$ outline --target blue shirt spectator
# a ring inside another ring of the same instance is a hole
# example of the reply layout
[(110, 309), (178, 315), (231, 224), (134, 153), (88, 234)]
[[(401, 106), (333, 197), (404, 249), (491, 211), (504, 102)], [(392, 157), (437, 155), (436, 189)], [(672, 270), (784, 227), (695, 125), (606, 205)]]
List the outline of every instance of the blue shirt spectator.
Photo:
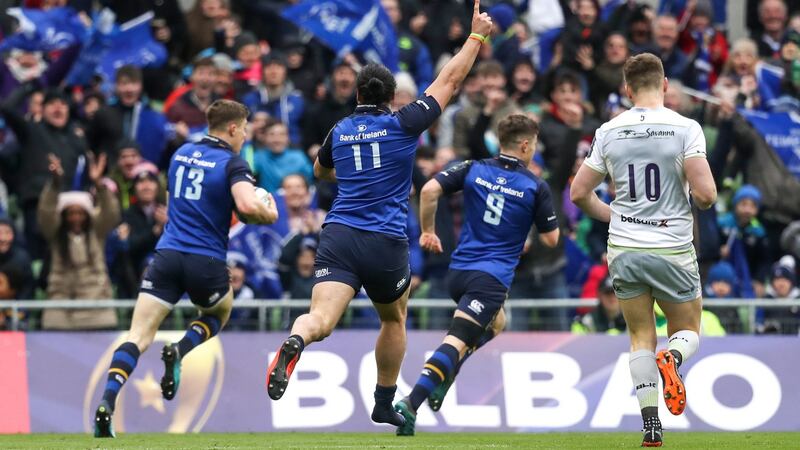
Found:
[(256, 130), (253, 144), (254, 148), (254, 167), (258, 180), (259, 185), (268, 191), (274, 193), (280, 188), (282, 181), (287, 175), (296, 174), (302, 175), (309, 184), (312, 179), (313, 168), (305, 153), (300, 150), (288, 148), (289, 140), (289, 133), (286, 125), (277, 121), (270, 121), (262, 128)]

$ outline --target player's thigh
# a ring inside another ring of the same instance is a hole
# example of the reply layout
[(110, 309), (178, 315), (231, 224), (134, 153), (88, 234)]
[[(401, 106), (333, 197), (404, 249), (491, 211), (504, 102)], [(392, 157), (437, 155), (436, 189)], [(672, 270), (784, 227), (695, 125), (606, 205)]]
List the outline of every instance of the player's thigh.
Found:
[(405, 295), (410, 285), (409, 244), (406, 238), (392, 236), (382, 233), (364, 233), (358, 251), (358, 263), (357, 274), (363, 282), (366, 293), (375, 304), (389, 304), (393, 303)]
[(656, 345), (656, 328), (652, 296), (648, 293), (624, 300), (620, 299), (619, 303), (626, 322), (633, 350), (638, 350), (647, 349), (654, 350)]
[(498, 280), (491, 275), (481, 271), (460, 271), (452, 270), (454, 276), (451, 283), (451, 292), (462, 292), (457, 305), (457, 312), (462, 314), (485, 329), (494, 321), (497, 315), (502, 309), (507, 296), (507, 288)]
[(668, 333), (671, 335), (680, 330), (690, 330), (699, 333), (701, 325), (702, 305), (702, 298), (699, 297), (694, 300), (683, 302), (674, 302), (661, 300), (657, 299), (658, 304), (664, 313), (667, 320)]
[(401, 296), (397, 299), (389, 303), (382, 303), (372, 302), (377, 312), (382, 323), (385, 322), (393, 322), (405, 324), (407, 316), (407, 306), (410, 293), (410, 286), (408, 286)]
[(140, 296), (145, 293), (150, 300), (161, 302), (166, 308), (171, 308), (179, 301), (185, 290), (182, 266), (182, 253), (171, 250), (157, 250), (152, 260), (145, 270), (140, 288)]
[(326, 328), (332, 329), (344, 313), (349, 303), (357, 292), (348, 284), (336, 281), (317, 282), (312, 289), (312, 295), (309, 313), (319, 317), (325, 322)]
[[(192, 303), (201, 309), (211, 310), (220, 303), (230, 293), (230, 273), (225, 261), (211, 256), (183, 253), (182, 258), (182, 266), (184, 283), (188, 294)], [(216, 311), (224, 311), (223, 307)]]
[(651, 296), (652, 290), (647, 281), (647, 275), (642, 268), (642, 259), (646, 256), (642, 252), (622, 250), (609, 246), (607, 255), (608, 257), (609, 275), (616, 295), (620, 301), (636, 298), (644, 295)]
[(132, 342), (143, 352), (151, 344), (160, 325), (170, 312), (172, 308), (159, 299), (147, 293), (140, 293), (135, 306), (132, 318), (130, 330), (128, 334), (127, 341)]
[(233, 308), (233, 289), (229, 287), (227, 292), (220, 301), (210, 307), (203, 307), (197, 306), (197, 308), (203, 316), (204, 315), (213, 316), (218, 318), (223, 322), (227, 322)]

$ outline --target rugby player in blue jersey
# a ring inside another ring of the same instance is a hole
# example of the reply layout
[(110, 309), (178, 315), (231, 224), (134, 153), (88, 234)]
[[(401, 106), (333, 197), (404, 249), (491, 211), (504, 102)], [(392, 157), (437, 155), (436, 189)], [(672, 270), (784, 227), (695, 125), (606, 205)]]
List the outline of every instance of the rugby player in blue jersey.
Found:
[(501, 152), (497, 157), (478, 161), (465, 161), (437, 175), (423, 186), (420, 203), (421, 229), (420, 244), (424, 250), (439, 253), (443, 250), (434, 228), (438, 200), (442, 195), (463, 191), (464, 200), (464, 219), (458, 246), (452, 255), (448, 279), (450, 293), (457, 306), (451, 325), (443, 342), (425, 363), (420, 377), (409, 395), (395, 405), (395, 410), (405, 417), (404, 424), (398, 427), (397, 434), (403, 436), (414, 435), (416, 411), (427, 398), (432, 409), (437, 410), (460, 368), (469, 355), (496, 336), (505, 327), (505, 316), (502, 308), (524, 245), (532, 226), (537, 228), (541, 243), (553, 248), (559, 240), (558, 223), (549, 186), (527, 169), (535, 150), (538, 134), (538, 125), (525, 115), (515, 114), (502, 119), (497, 126)]
[(381, 321), (381, 329), (376, 344), (377, 381), (372, 421), (398, 426), (404, 424), (404, 418), (393, 410), (396, 382), (406, 347), (405, 325), (410, 276), (409, 267), (409, 248), (406, 228), (412, 169), (419, 135), (436, 120), (470, 70), (486, 37), (492, 30), (491, 18), (479, 10), (479, 0), (475, 0), (472, 22), (472, 33), (460, 50), (444, 67), (422, 97), (393, 113), (388, 106), (394, 97), (396, 84), (391, 72), (383, 66), (371, 64), (364, 67), (357, 77), (357, 107), (354, 113), (336, 124), (325, 139), (314, 166), (316, 177), (338, 181), (338, 194), (323, 228), (315, 264), (315, 280), (309, 313), (301, 316), (294, 322), (290, 335), (281, 345), (267, 371), (266, 382), (269, 396), (276, 401), (285, 393), (291, 375), (305, 346), (329, 336), (351, 300), (363, 286), (375, 306)]
[(191, 322), (186, 334), (179, 342), (166, 345), (161, 352), (166, 371), (161, 381), (162, 394), (167, 401), (173, 399), (179, 386), (181, 361), (189, 351), (216, 335), (226, 323), (231, 313), (233, 297), (226, 261), (229, 227), (233, 210), (248, 223), (272, 223), (279, 217), (274, 200), (266, 191), (257, 192), (254, 178), (246, 161), (238, 155), (246, 138), (247, 108), (236, 102), (218, 99), (206, 111), (209, 134), (198, 143), (185, 144), (173, 154), (168, 173), (168, 221), (156, 248), (155, 256), (145, 272), (126, 341), (116, 349), (113, 355), (102, 400), (95, 413), (94, 437), (115, 437), (112, 416), (119, 391), (132, 374), (139, 357), (151, 344), (160, 325), (185, 292), (199, 310), (199, 317)]

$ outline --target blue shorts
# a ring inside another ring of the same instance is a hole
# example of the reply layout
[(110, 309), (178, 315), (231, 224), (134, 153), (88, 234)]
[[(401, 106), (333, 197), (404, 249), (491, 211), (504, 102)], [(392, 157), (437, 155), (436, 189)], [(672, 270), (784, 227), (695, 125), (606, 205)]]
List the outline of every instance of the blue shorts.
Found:
[(314, 283), (334, 281), (350, 285), (357, 293), (363, 285), (370, 300), (376, 303), (392, 303), (403, 295), (410, 283), (409, 246), (407, 239), (382, 233), (361, 230), (337, 223), (329, 223), (322, 229), (315, 262)]
[(448, 282), (451, 298), (458, 304), (457, 309), (465, 313), (477, 321), (481, 326), (486, 327), (490, 324), (503, 305), (507, 297), (508, 288), (493, 276), (483, 271), (449, 269)]
[(203, 308), (210, 308), (217, 304), (228, 292), (230, 288), (230, 277), (227, 265), (225, 261), (213, 257), (170, 250), (156, 250), (154, 258), (145, 271), (139, 292), (151, 295), (171, 309), (180, 299), (184, 293), (188, 294), (191, 301), (196, 305)]

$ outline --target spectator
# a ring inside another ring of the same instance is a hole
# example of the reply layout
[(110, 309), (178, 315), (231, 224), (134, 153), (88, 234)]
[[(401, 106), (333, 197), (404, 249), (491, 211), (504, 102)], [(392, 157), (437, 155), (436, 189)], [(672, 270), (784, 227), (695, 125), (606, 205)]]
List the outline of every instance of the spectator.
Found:
[(168, 120), (173, 123), (184, 123), (192, 133), (202, 132), (206, 127), (206, 121), (205, 112), (207, 108), (217, 97), (214, 91), (217, 69), (214, 62), (211, 58), (203, 58), (194, 63), (190, 79), (191, 89), (177, 99), (166, 113)]
[(257, 90), (245, 95), (241, 100), (252, 112), (263, 111), (287, 125), (289, 131), (290, 141), (293, 146), (302, 144), (301, 133), (301, 121), (304, 112), (305, 102), (302, 96), (287, 79), (287, 67), (285, 57), (274, 51), (262, 59), (262, 83)]
[[(78, 191), (58, 193), (63, 181), (64, 171), (57, 156), (49, 156), (52, 178), (44, 187), (38, 209), (39, 225), (51, 248), (51, 264), (47, 289), (48, 299), (111, 299), (112, 289), (105, 262), (104, 249), (106, 238), (119, 221), (120, 215), (118, 203), (102, 181), (102, 174), (105, 168), (107, 157), (101, 154), (96, 161), (91, 157), (87, 173), (97, 192), (97, 212), (93, 206), (92, 197), (88, 192)], [(117, 316), (113, 308), (99, 309), (46, 309), (42, 317), (42, 328), (50, 330), (59, 329), (103, 329), (116, 328)]]
[(235, 89), (235, 63), (229, 56), (223, 53), (217, 53), (211, 57), (215, 67), (213, 91), (213, 95), (218, 98), (232, 99), (236, 96)]
[(455, 118), (458, 112), (472, 106), (477, 106), (483, 101), (482, 94), (482, 84), (475, 70), (469, 72), (462, 84), (457, 100), (446, 107), (441, 114), (437, 128), (438, 135), (437, 143), (439, 148), (452, 148), (454, 142), (455, 122)]
[(515, 24), (517, 20), (516, 13), (514, 8), (504, 3), (500, 3), (493, 6), (488, 10), (488, 14), (492, 17), (495, 25), (492, 29), (491, 35), (492, 57), (502, 64), (507, 73), (511, 73), (514, 66), (522, 57), (520, 50), (520, 41)]
[(303, 146), (311, 160), (315, 159), (319, 147), (323, 142), (329, 131), (338, 121), (351, 114), (356, 106), (355, 90), (356, 86), (356, 71), (350, 64), (340, 60), (333, 68), (331, 76), (330, 85), (323, 100), (313, 103), (309, 106), (303, 119), (304, 140)]
[(286, 208), (286, 219), (289, 225), (290, 234), (300, 234), (304, 235), (317, 234), (321, 229), (326, 214), (322, 211), (312, 207), (311, 202), (312, 198), (309, 189), (309, 185), (305, 178), (300, 175), (295, 174), (291, 175), (287, 175), (283, 180), (281, 185)]
[(780, 59), (780, 49), (785, 35), (788, 16), (787, 6), (783, 0), (762, 0), (758, 6), (758, 19), (764, 30), (751, 36), (758, 46), (758, 55), (766, 59)]
[(255, 171), (258, 177), (259, 185), (270, 192), (276, 193), (286, 175), (298, 174), (304, 177), (307, 183), (311, 183), (312, 175), (312, 167), (310, 162), (303, 151), (289, 147), (289, 134), (286, 124), (270, 118), (265, 126), (255, 131), (254, 148), (254, 157)]
[[(720, 299), (741, 297), (740, 280), (737, 276), (736, 271), (730, 263), (724, 261), (713, 265), (709, 270), (705, 287), (704, 288), (704, 297), (709, 298)], [(706, 309), (717, 316), (725, 330), (729, 333), (743, 332), (742, 324), (739, 318), (737, 309), (730, 307), (715, 307)]]
[(134, 190), (134, 179), (136, 174), (136, 170), (143, 164), (149, 164), (152, 170), (158, 171), (154, 164), (143, 161), (138, 145), (134, 141), (124, 140), (120, 142), (116, 151), (118, 155), (116, 166), (109, 173), (109, 177), (115, 184), (121, 210), (126, 210), (133, 204), (135, 195)]
[(399, 4), (399, 0), (381, 0), (381, 4), (386, 12), (395, 28), (397, 42), (399, 49), (399, 60), (398, 65), (400, 70), (410, 73), (413, 77), (415, 83), (419, 90), (418, 94), (421, 96), (433, 80), (433, 66), (430, 53), (426, 45), (417, 37), (400, 26), (403, 17)]
[(537, 73), (533, 64), (528, 58), (520, 58), (513, 66), (510, 77), (511, 78), (510, 95), (511, 99), (524, 110), (531, 105), (538, 105), (544, 101), (544, 98), (536, 91)]
[(0, 272), (5, 273), (9, 282), (8, 286), (13, 290), (13, 296), (3, 298), (10, 299), (34, 299), (34, 281), (31, 266), (31, 260), (26, 250), (17, 242), (15, 229), (12, 222), (5, 218), (0, 218)]
[(146, 264), (151, 256), (162, 233), (167, 220), (167, 207), (158, 199), (162, 190), (157, 169), (147, 164), (142, 164), (134, 170), (133, 186), (136, 202), (122, 212), (122, 223), (118, 229), (119, 238), (126, 243), (127, 251), (122, 263), (130, 267), (120, 269), (126, 273), (132, 273), (134, 285), (129, 285), (125, 290), (127, 295), (118, 295), (123, 298), (134, 298)]
[[(772, 271), (770, 285), (767, 291), (767, 296), (778, 301), (790, 299), (800, 299), (800, 290), (797, 286), (797, 280), (794, 266), (794, 260), (790, 257), (775, 264)], [(759, 329), (760, 333), (797, 335), (800, 330), (800, 307), (795, 306), (784, 308), (763, 308), (763, 321)]]
[(71, 124), (68, 97), (63, 92), (53, 89), (48, 91), (43, 100), (42, 118), (40, 122), (26, 120), (18, 111), (17, 106), (32, 89), (30, 83), (20, 87), (0, 105), (0, 111), (3, 115), (6, 123), (14, 132), (20, 144), (20, 151), (16, 161), (12, 165), (17, 175), (16, 193), (25, 219), (25, 242), (32, 257), (36, 259), (42, 258), (46, 252), (37, 224), (36, 212), (40, 194), (48, 178), (47, 154), (52, 152), (60, 159), (66, 182), (64, 188), (81, 188), (75, 185), (76, 170), (80, 159), (87, 150), (87, 146), (81, 132)]
[(688, 79), (693, 87), (702, 90), (706, 90), (715, 84), (716, 80), (728, 58), (728, 51), (729, 45), (722, 31), (714, 29), (712, 25), (713, 13), (709, 0), (698, 0), (695, 4), (694, 10), (687, 10), (684, 14), (689, 16), (688, 25), (684, 30), (680, 38), (680, 48), (688, 55), (693, 55), (688, 71)]
[(288, 297), (292, 299), (307, 299), (311, 298), (311, 293), (314, 283), (314, 263), (318, 243), (316, 237), (312, 235), (298, 235), (284, 248), (284, 252), (281, 258), (281, 278), (284, 289), (288, 294)]
[(503, 118), (512, 113), (519, 111), (519, 107), (508, 96), (506, 89), (506, 76), (502, 65), (495, 60), (479, 62), (476, 71), (480, 86), (480, 90), (483, 94), (483, 102), (464, 108), (455, 115), (454, 126), (453, 146), (458, 156), (462, 159), (471, 159), (469, 144), (470, 132), (474, 127), (481, 113), (484, 109), (490, 98), (492, 99), (491, 112), (489, 130), (490, 130), (488, 146), (490, 151), (495, 153), (499, 149), (496, 134), (497, 123)]
[[(253, 300), (257, 297), (252, 287), (248, 285), (246, 275), (247, 259), (243, 254), (236, 252), (228, 252), (227, 258), (227, 262), (230, 274), (231, 286), (234, 296), (234, 301), (241, 300)], [(254, 322), (257, 317), (257, 311), (249, 308), (233, 308), (228, 324), (226, 327), (233, 330), (239, 330), (254, 329)]]
[(672, 82), (682, 80), (687, 70), (689, 63), (688, 57), (677, 46), (679, 35), (679, 26), (677, 20), (672, 16), (666, 15), (662, 15), (655, 18), (653, 31), (655, 44), (663, 64), (666, 77)]
[(597, 0), (579, 0), (575, 2), (575, 15), (567, 20), (560, 42), (562, 47), (562, 60), (565, 66), (577, 70), (581, 69), (580, 59), (593, 58), (601, 54), (605, 33), (601, 24), (598, 20), (599, 8)]
[(733, 211), (720, 217), (718, 223), (721, 234), (720, 240), (725, 243), (720, 252), (721, 256), (725, 259), (730, 258), (733, 245), (744, 245), (746, 258), (756, 297), (764, 297), (764, 281), (767, 277), (772, 260), (767, 243), (766, 231), (757, 218), (761, 200), (761, 193), (753, 185), (746, 185), (737, 190), (733, 198)]
[(469, 19), (466, 15), (463, 6), (456, 1), (450, 0), (432, 1), (419, 2), (415, 8), (416, 14), (411, 19), (409, 24), (412, 32), (426, 43), (430, 51), (432, 61), (438, 61), (442, 58), (456, 53), (466, 38), (469, 30)]
[[(170, 138), (168, 131), (168, 122), (163, 114), (152, 109), (146, 99), (142, 98), (142, 72), (138, 67), (127, 65), (119, 68), (116, 73), (115, 88), (115, 97), (95, 115), (86, 130), (89, 143), (94, 151), (108, 154), (109, 165), (115, 165), (119, 155), (116, 152), (120, 141), (124, 139), (134, 140), (139, 144), (143, 158), (155, 164), (160, 164)], [(185, 124), (178, 124), (175, 131), (184, 139), (188, 134), (188, 129)]]
[[(739, 93), (743, 96), (742, 99), (737, 99), (737, 103), (741, 103), (746, 109), (758, 109), (761, 105), (758, 89), (758, 83), (756, 79), (756, 66), (758, 62), (758, 56), (755, 42), (746, 38), (735, 41), (730, 50), (730, 56), (723, 71), (723, 76), (727, 77), (738, 87)], [(721, 78), (718, 82), (722, 82)]]
[[(0, 300), (13, 300), (19, 298), (26, 298), (20, 296), (19, 292), (22, 283), (20, 274), (12, 267), (7, 269), (0, 269)], [(9, 330), (13, 329), (14, 311), (10, 309), (0, 309), (0, 331)], [(18, 329), (22, 330), (26, 330), (28, 326), (27, 321), (27, 316), (25, 310), (17, 310)]]
[(606, 277), (601, 283), (597, 291), (598, 305), (593, 311), (582, 316), (576, 319), (572, 326), (572, 332), (580, 334), (595, 333), (604, 333), (612, 335), (623, 334), (626, 330), (626, 325), (619, 302), (616, 296), (610, 277)]
[(188, 35), (183, 55), (183, 59), (187, 61), (191, 60), (202, 50), (214, 46), (214, 34), (213, 32), (230, 13), (227, 0), (198, 0), (195, 4), (193, 9), (187, 15), (186, 20)]
[(619, 93), (622, 86), (624, 84), (622, 68), (629, 55), (627, 42), (624, 36), (619, 33), (612, 33), (606, 40), (604, 46), (604, 58), (595, 66), (592, 60), (589, 66), (583, 66), (584, 70), (589, 72), (589, 81), (590, 97), (593, 105), (596, 111), (601, 111), (607, 101), (610, 94), (615, 93)]
[(257, 89), (262, 77), (261, 49), (255, 36), (249, 32), (243, 32), (235, 38), (231, 56), (234, 57), (239, 68), (234, 75), (234, 92), (236, 98), (241, 98), (245, 95)]
[(14, 49), (7, 54), (0, 66), (0, 99), (9, 97), (13, 91), (26, 82), (34, 82), (38, 87), (57, 87), (66, 76), (71, 66), (77, 58), (81, 49), (81, 45), (73, 45), (62, 51), (56, 60), (48, 62), (42, 52), (33, 52), (20, 49)]
[(291, 82), (302, 94), (305, 99), (312, 99), (316, 97), (317, 89), (323, 78), (319, 74), (319, 70), (313, 62), (313, 59), (307, 57), (307, 48), (313, 48), (309, 43), (303, 43), (300, 39), (292, 38), (285, 42), (285, 47), (288, 73), (288, 77)]
[(395, 75), (396, 86), (395, 95), (390, 104), (391, 111), (399, 111), (404, 106), (414, 101), (417, 97), (417, 86), (414, 82), (414, 79), (406, 72), (401, 72)]

